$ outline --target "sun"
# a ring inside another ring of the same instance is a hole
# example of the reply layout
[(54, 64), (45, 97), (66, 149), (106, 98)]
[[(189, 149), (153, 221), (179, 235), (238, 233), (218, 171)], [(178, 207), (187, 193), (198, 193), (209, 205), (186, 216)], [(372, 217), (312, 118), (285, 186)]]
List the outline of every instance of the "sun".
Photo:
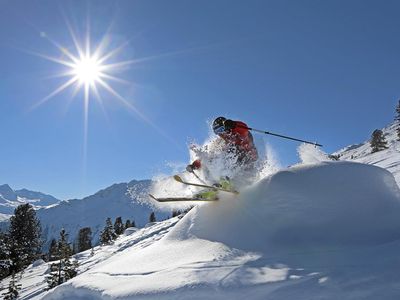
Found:
[(50, 38), (45, 32), (41, 32), (40, 36), (46, 39), (59, 50), (58, 56), (51, 56), (40, 53), (30, 53), (58, 64), (65, 68), (54, 77), (66, 79), (49, 94), (33, 105), (30, 109), (35, 109), (69, 88), (73, 90), (73, 98), (80, 98), (83, 103), (84, 126), (83, 130), (84, 138), (84, 157), (86, 157), (87, 148), (88, 124), (90, 101), (95, 100), (101, 107), (103, 112), (107, 115), (106, 109), (103, 104), (104, 92), (108, 93), (111, 97), (119, 102), (130, 111), (146, 122), (151, 123), (146, 116), (141, 113), (131, 102), (127, 100), (112, 86), (112, 82), (117, 83), (132, 84), (114, 75), (127, 69), (126, 67), (139, 61), (133, 60), (122, 61), (118, 59), (118, 55), (130, 41), (123, 42), (120, 46), (112, 49), (107, 48), (111, 44), (109, 30), (103, 35), (97, 44), (93, 43), (92, 38), (88, 29), (86, 30), (86, 34), (81, 40), (72, 28), (71, 24), (67, 20), (67, 26), (74, 46), (64, 46), (55, 40)]
[(115, 76), (118, 72), (125, 70), (127, 66), (137, 62), (137, 60), (132, 60), (122, 61), (118, 60), (118, 55), (129, 42), (125, 42), (118, 47), (111, 49), (107, 49), (110, 42), (108, 31), (93, 48), (92, 38), (88, 29), (85, 36), (81, 40), (68, 22), (67, 24), (74, 47), (66, 47), (54, 40), (50, 38), (48, 34), (41, 32), (40, 36), (50, 41), (59, 51), (60, 55), (56, 57), (43, 54), (35, 53), (34, 54), (63, 66), (65, 70), (54, 77), (65, 77), (66, 81), (61, 84), (48, 95), (32, 106), (32, 108), (36, 108), (62, 92), (68, 88), (73, 88), (73, 94), (76, 98), (79, 91), (83, 91), (83, 95), (82, 99), (84, 103), (85, 113), (87, 119), (88, 107), (89, 103), (94, 97), (102, 106), (102, 99), (100, 89), (103, 89), (129, 109), (143, 118), (145, 117), (111, 85), (111, 82), (128, 83), (128, 82)]
[(115, 42), (111, 40), (112, 35), (110, 30), (111, 26), (107, 29), (103, 36), (96, 40), (99, 42), (94, 42), (90, 33), (90, 25), (88, 21), (86, 31), (86, 34), (78, 36), (77, 31), (73, 30), (71, 25), (66, 19), (66, 24), (71, 38), (72, 44), (63, 45), (53, 39), (45, 32), (40, 32), (40, 37), (48, 40), (58, 51), (57, 56), (51, 56), (46, 54), (28, 51), (31, 54), (35, 55), (62, 66), (63, 70), (54, 76), (56, 78), (65, 78), (65, 80), (46, 96), (31, 106), (30, 110), (35, 109), (68, 89), (72, 89), (72, 98), (79, 98), (83, 104), (83, 129), (84, 141), (83, 145), (84, 161), (86, 161), (87, 151), (88, 129), (89, 110), (92, 100), (95, 100), (100, 106), (107, 118), (107, 111), (102, 103), (106, 95), (120, 103), (131, 113), (146, 123), (171, 142), (176, 145), (175, 141), (165, 133), (157, 126), (133, 104), (132, 99), (127, 100), (113, 85), (116, 84), (123, 84), (131, 87), (136, 85), (119, 77), (121, 72), (125, 72), (131, 65), (136, 64), (170, 55), (175, 55), (180, 53), (180, 51), (159, 55), (127, 60), (119, 60), (119, 55), (131, 41), (130, 39), (124, 41), (120, 44), (110, 49), (109, 45), (115, 45)]
[(101, 74), (102, 64), (96, 57), (86, 56), (80, 58), (80, 60), (76, 62), (74, 66), (72, 67), (72, 71), (76, 78), (81, 84), (86, 85), (93, 85), (99, 82), (100, 77), (101, 79)]

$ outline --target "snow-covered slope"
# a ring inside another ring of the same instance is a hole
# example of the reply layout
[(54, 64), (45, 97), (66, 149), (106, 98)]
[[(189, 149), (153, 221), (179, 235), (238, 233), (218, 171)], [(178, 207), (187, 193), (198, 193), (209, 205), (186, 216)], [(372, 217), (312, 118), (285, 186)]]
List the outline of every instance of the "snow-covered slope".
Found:
[(365, 141), (364, 143), (349, 146), (336, 152), (333, 154), (340, 155), (340, 160), (347, 160), (370, 164), (379, 166), (388, 170), (394, 175), (398, 184), (400, 185), (400, 141), (397, 140), (396, 127), (399, 126), (395, 123), (393, 123), (382, 130), (385, 136), (388, 145), (388, 149), (380, 151), (375, 153), (371, 153), (371, 149), (369, 141)]
[[(139, 181), (133, 181), (126, 183), (115, 184), (90, 196), (80, 199), (63, 201), (58, 205), (36, 211), (41, 223), (44, 237), (48, 244), (52, 238), (58, 239), (61, 228), (64, 228), (70, 236), (71, 240), (74, 240), (78, 233), (80, 228), (87, 227), (91, 227), (93, 238), (96, 244), (100, 231), (104, 228), (106, 218), (110, 217), (114, 223), (116, 217), (121, 216), (124, 222), (128, 219), (134, 220), (137, 226), (141, 227), (148, 223), (150, 213), (152, 212), (151, 208), (138, 202), (137, 199), (147, 194), (151, 181), (147, 180)], [(169, 215), (166, 213), (160, 213), (156, 215), (158, 219), (165, 219)]]
[[(140, 229), (131, 227), (127, 230), (125, 235), (119, 237), (113, 245), (94, 247), (94, 255), (91, 255), (91, 250), (79, 253), (73, 257), (80, 263), (79, 270), (80, 273), (88, 272), (94, 267), (106, 262), (113, 257), (117, 257), (126, 251), (137, 251), (148, 246), (162, 238), (176, 224), (179, 219), (176, 217), (165, 221), (156, 223), (151, 226)], [(22, 285), (18, 299), (41, 299), (46, 293), (47, 286), (45, 278), (49, 271), (50, 263), (46, 263), (41, 260), (35, 262), (23, 272), (22, 277), (19, 281)], [(9, 283), (10, 277), (0, 281), (0, 296), (4, 293)], [(90, 297), (86, 299), (92, 299)]]
[(17, 190), (13, 190), (9, 185), (5, 184), (0, 185), (0, 221), (7, 220), (14, 212), (15, 208), (19, 205), (26, 203), (30, 203), (35, 209), (43, 208), (52, 205), (56, 204), (60, 201), (54, 197), (40, 192), (31, 191), (26, 189)]
[[(159, 240), (153, 241), (145, 247), (137, 246), (118, 248), (118, 254), (109, 257), (68, 282), (47, 293), (44, 299), (259, 299), (400, 299), (398, 271), (400, 267), (400, 191), (391, 173), (378, 167), (350, 162), (332, 162), (293, 167), (276, 173), (243, 191), (238, 198), (223, 197), (220, 201), (195, 207), (184, 218)], [(31, 298), (42, 298), (41, 294)], [(101, 249), (104, 254), (108, 249)]]

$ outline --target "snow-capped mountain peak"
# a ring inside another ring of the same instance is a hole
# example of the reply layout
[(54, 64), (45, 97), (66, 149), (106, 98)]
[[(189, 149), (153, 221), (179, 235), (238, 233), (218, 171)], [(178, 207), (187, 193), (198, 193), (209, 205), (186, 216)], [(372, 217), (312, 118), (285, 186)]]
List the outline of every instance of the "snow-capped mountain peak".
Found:
[(29, 203), (36, 209), (45, 207), (59, 203), (61, 201), (50, 195), (39, 192), (31, 191), (27, 189), (13, 190), (8, 184), (4, 184), (0, 186), (0, 221), (6, 220), (10, 218), (14, 212), (15, 208), (20, 205), (25, 203)]
[(7, 184), (2, 184), (4, 185), (0, 185), (0, 201), (4, 201), (7, 200), (12, 201), (16, 201), (17, 199), (17, 195), (13, 189)]

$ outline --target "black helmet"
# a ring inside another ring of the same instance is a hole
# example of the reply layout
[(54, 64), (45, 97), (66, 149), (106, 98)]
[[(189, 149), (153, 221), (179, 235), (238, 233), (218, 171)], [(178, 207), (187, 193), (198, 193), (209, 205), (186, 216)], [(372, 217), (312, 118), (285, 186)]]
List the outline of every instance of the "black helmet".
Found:
[(214, 120), (212, 125), (213, 131), (217, 134), (224, 132), (225, 130), (224, 121), (225, 123), (226, 118), (222, 117), (219, 117)]

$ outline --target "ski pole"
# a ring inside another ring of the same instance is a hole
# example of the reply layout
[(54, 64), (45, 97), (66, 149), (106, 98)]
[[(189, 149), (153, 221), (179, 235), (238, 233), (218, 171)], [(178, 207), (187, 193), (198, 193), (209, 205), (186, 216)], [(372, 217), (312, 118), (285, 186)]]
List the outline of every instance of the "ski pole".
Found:
[(317, 143), (318, 142), (312, 142), (304, 140), (291, 137), (283, 135), (270, 132), (262, 130), (256, 129), (250, 127), (242, 126), (239, 125), (238, 127), (242, 128), (256, 132), (265, 134), (275, 136), (286, 139), (297, 141), (305, 143), (314, 145), (315, 146), (322, 147), (322, 145)]
[(193, 169), (191, 172), (200, 182), (204, 184), (209, 184), (207, 183), (197, 175), (194, 171)]

